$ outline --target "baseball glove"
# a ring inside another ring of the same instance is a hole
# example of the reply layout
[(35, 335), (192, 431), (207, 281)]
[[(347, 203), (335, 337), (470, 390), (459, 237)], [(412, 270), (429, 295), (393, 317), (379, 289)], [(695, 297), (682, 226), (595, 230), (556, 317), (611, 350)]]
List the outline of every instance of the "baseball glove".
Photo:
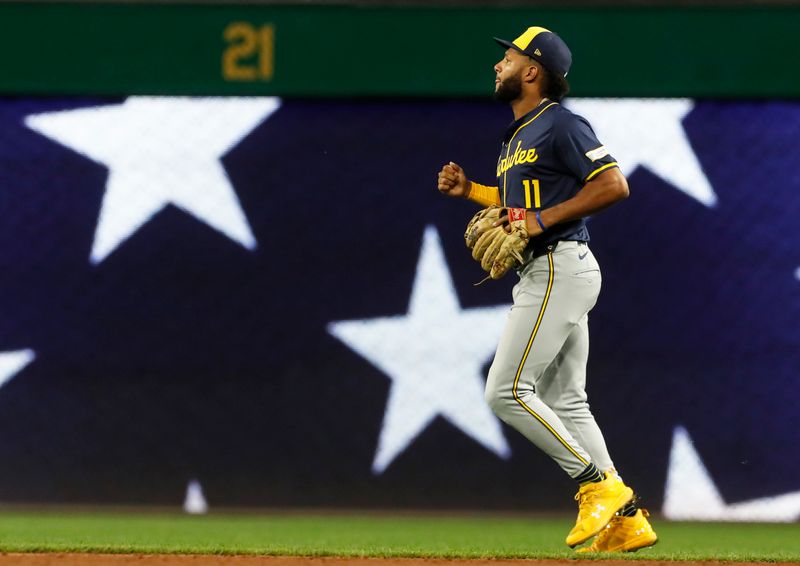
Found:
[(468, 224), (464, 236), (466, 245), (469, 249), (473, 249), (476, 242), (484, 233), (495, 228), (493, 225), (501, 216), (502, 207), (492, 205), (479, 211), (475, 214)]
[[(472, 250), (472, 256), (489, 275), (493, 279), (498, 279), (505, 275), (511, 268), (524, 262), (521, 254), (530, 240), (526, 226), (526, 210), (521, 208), (506, 208), (491, 206), (478, 212), (469, 223), (464, 236), (467, 247)], [(492, 226), (498, 220), (507, 214), (509, 223), (498, 226)]]

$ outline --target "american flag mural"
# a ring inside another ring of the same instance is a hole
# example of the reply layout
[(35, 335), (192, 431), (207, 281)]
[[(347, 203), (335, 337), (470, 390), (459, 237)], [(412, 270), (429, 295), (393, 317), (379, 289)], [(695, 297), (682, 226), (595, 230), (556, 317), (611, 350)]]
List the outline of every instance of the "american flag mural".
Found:
[[(483, 101), (316, 100), (264, 98), (123, 98), (0, 98), (0, 484), (0, 501), (174, 505), (182, 502), (188, 482), (201, 486), (210, 506), (425, 507), (527, 510), (572, 508), (571, 483), (544, 455), (496, 419), (483, 402), (483, 381), (507, 312), (514, 275), (475, 287), (483, 275), (463, 246), (462, 233), (474, 205), (438, 195), (435, 176), (442, 164), (453, 159), (479, 182), (491, 183), (501, 135), (511, 117), (506, 107)], [(592, 315), (588, 393), (618, 468), (651, 507), (673, 518), (795, 520), (800, 516), (800, 411), (795, 400), (800, 392), (800, 157), (800, 104), (785, 102), (721, 102), (680, 99), (567, 99), (570, 109), (587, 117), (629, 178), (632, 198), (590, 220), (591, 244), (603, 270), (603, 291)]]

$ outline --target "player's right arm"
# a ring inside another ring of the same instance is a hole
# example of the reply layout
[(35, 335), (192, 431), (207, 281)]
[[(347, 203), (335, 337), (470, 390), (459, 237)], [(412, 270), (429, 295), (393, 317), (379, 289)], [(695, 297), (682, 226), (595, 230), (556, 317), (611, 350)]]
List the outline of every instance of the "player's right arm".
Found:
[(484, 206), (497, 205), (501, 204), (499, 188), (482, 185), (469, 180), (466, 176), (461, 167), (453, 162), (451, 162), (443, 166), (438, 176), (438, 190), (442, 193), (448, 196), (466, 198)]

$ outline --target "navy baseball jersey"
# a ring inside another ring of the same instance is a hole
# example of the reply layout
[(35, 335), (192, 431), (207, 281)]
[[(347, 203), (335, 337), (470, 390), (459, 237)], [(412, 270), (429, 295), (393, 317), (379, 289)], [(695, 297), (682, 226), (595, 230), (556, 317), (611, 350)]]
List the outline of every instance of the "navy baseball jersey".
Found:
[[(574, 197), (586, 183), (604, 171), (617, 166), (614, 159), (597, 139), (588, 121), (555, 102), (544, 100), (539, 106), (510, 125), (505, 136), (497, 166), (497, 178), (502, 205), (537, 210), (546, 209)], [(559, 240), (590, 241), (585, 218), (554, 225), (540, 236), (531, 239), (530, 246), (537, 248)]]

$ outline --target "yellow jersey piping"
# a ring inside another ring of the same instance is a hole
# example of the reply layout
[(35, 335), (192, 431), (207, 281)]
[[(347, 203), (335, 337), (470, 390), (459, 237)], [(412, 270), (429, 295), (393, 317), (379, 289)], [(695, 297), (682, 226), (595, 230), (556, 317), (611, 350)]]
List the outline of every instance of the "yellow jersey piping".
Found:
[[(519, 131), (537, 119), (541, 114), (551, 107), (558, 104), (557, 102), (551, 102), (546, 106), (532, 118), (517, 128), (507, 144), (507, 150), (505, 158), (507, 160), (510, 153), (510, 148), (513, 140)], [(503, 206), (507, 206), (507, 195), (506, 178), (507, 170), (503, 172)]]
[(589, 181), (601, 172), (610, 168), (614, 167), (618, 167), (618, 162), (611, 162), (600, 167), (589, 174), (586, 178), (584, 182), (588, 182)]

